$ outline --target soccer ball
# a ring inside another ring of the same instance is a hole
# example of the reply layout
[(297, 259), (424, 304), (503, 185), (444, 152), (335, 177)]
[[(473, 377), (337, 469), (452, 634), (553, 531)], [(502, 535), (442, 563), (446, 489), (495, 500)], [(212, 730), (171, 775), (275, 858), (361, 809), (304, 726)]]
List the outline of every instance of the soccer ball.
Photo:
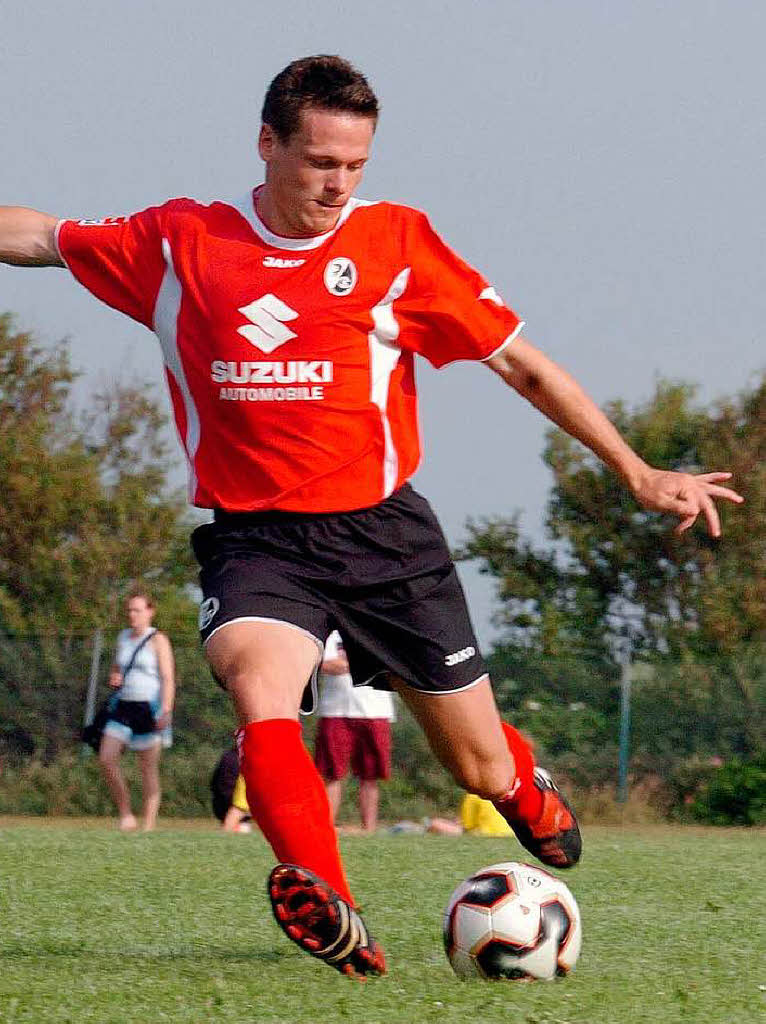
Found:
[(544, 870), (524, 863), (506, 862), (485, 867), (458, 885), (452, 894), (444, 914), (443, 929), (445, 949), (450, 963), (459, 978), (528, 980), (535, 979), (549, 980), (568, 973), (576, 963), (581, 948), (581, 922), (578, 906), (568, 887), (558, 878)]

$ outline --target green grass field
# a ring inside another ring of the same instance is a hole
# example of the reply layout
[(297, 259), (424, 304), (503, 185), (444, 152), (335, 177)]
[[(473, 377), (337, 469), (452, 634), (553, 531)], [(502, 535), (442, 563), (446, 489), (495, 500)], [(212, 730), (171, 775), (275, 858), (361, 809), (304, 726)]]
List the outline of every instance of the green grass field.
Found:
[(351, 880), (372, 931), (385, 943), (390, 974), (363, 984), (350, 982), (300, 952), (275, 928), (265, 896), (264, 880), (273, 860), (260, 836), (225, 835), (203, 825), (166, 825), (154, 835), (120, 835), (106, 822), (0, 821), (0, 1022), (232, 1022), (396, 1024), (485, 1021), (500, 1024), (654, 1024), (699, 1021), (708, 1024), (746, 1024), (766, 1019), (766, 833), (752, 830), (589, 828), (583, 863), (566, 877), (583, 912), (584, 944), (576, 973), (551, 983), (462, 983), (453, 976), (441, 948), (441, 912), (455, 883), (478, 868), (498, 860), (524, 859), (513, 841), (429, 836), (343, 837), (342, 842)]

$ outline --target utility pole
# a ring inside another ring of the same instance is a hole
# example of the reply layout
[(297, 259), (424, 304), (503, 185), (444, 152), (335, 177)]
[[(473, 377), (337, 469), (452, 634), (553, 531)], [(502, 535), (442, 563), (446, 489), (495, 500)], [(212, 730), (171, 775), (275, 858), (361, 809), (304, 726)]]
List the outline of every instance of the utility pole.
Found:
[[(101, 629), (96, 629), (93, 638), (93, 645), (89, 677), (83, 719), (83, 727), (90, 725), (95, 715), (96, 699), (100, 663), (103, 646), (103, 633)], [(89, 754), (91, 749), (83, 743), (83, 751)]]
[(624, 804), (627, 800), (628, 794), (628, 770), (630, 751), (630, 713), (632, 664), (628, 656), (622, 663), (621, 672), (621, 706), (619, 743), (617, 801)]

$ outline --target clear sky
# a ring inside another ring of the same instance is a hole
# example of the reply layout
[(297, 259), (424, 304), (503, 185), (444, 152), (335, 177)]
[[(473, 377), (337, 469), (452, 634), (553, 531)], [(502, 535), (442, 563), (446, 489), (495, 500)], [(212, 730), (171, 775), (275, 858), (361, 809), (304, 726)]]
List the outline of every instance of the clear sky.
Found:
[[(527, 322), (526, 335), (574, 374), (600, 404), (614, 398), (645, 402), (658, 376), (697, 382), (704, 402), (740, 391), (765, 364), (764, 205), (766, 5), (750, 0), (443, 0), (403, 0), (346, 2), (230, 0), (218, 4), (171, 0), (0, 1), (0, 203), (31, 206), (61, 216), (94, 217), (126, 213), (177, 195), (207, 200), (242, 195), (262, 174), (255, 146), (263, 89), (289, 60), (312, 53), (340, 53), (362, 68), (378, 93), (384, 110), (361, 197), (393, 199), (425, 209), (443, 237), (486, 275)], [(423, 362), (419, 376), (426, 460), (414, 482), (433, 502), (451, 542), (460, 540), (466, 518), (522, 511), (523, 527), (539, 540), (550, 478), (541, 461), (545, 421), (483, 367), (460, 363), (437, 373)], [(69, 335), (74, 365), (84, 372), (80, 400), (118, 375), (160, 379), (159, 347), (145, 330), (96, 302), (63, 271), (0, 268), (0, 310), (10, 310), (46, 344)], [(480, 639), (491, 639), (492, 588), (469, 568), (462, 572)]]

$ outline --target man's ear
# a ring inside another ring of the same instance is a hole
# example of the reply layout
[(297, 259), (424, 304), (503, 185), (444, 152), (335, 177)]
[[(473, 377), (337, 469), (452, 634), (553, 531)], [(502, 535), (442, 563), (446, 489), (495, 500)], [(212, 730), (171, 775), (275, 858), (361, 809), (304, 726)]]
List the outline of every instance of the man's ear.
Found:
[(272, 155), (276, 138), (273, 128), (267, 124), (262, 124), (259, 134), (258, 143), (258, 151), (260, 156), (264, 161), (268, 161)]

